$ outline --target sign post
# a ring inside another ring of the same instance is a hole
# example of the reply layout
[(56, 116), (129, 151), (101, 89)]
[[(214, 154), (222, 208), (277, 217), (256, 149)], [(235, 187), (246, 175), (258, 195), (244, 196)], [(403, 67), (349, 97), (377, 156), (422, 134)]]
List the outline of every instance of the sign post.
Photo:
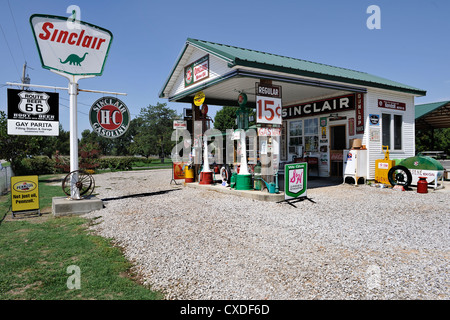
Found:
[[(78, 83), (79, 79), (89, 78), (102, 75), (107, 56), (110, 48), (113, 37), (112, 33), (107, 30), (91, 24), (78, 20), (73, 21), (65, 17), (47, 15), (35, 14), (30, 17), (30, 22), (42, 65), (42, 67), (51, 71), (68, 79), (69, 83), (68, 89), (70, 105), (70, 170), (72, 173), (71, 180), (71, 199), (80, 199), (79, 189), (75, 186), (78, 181), (78, 141), (77, 118), (77, 96), (79, 92)], [(98, 92), (100, 91), (85, 90), (89, 92)]]

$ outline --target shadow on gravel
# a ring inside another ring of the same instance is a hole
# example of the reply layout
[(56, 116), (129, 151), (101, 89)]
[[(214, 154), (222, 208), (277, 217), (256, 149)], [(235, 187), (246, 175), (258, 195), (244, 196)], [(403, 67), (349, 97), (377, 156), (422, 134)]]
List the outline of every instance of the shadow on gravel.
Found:
[(167, 190), (164, 190), (153, 192), (136, 194), (121, 196), (109, 198), (100, 199), (103, 201), (107, 201), (124, 199), (129, 198), (136, 198), (152, 196), (166, 194), (170, 192), (176, 191), (182, 189), (171, 189)]

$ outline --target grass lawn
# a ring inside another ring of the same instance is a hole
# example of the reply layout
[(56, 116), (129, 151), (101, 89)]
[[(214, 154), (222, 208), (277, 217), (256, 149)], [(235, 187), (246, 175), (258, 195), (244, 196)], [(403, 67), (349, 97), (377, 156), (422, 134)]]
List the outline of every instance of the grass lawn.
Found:
[[(110, 240), (90, 234), (87, 229), (89, 223), (96, 223), (79, 217), (53, 217), (50, 212), (40, 217), (26, 218), (20, 218), (20, 212), (15, 219), (5, 219), (0, 226), (0, 300), (29, 300), (33, 299), (58, 300), (92, 299), (105, 300), (113, 299), (140, 300), (148, 300), (163, 299), (162, 294), (152, 291), (148, 288), (139, 284), (134, 275), (130, 274), (131, 263), (125, 259), (120, 249), (112, 245)], [(49, 212), (48, 208), (51, 204), (51, 198), (55, 196), (64, 196), (60, 186), (52, 186), (45, 183), (50, 178), (46, 176), (39, 179), (41, 212)], [(10, 195), (0, 197), (0, 220), (10, 207)], [(74, 270), (79, 270), (79, 287), (68, 289), (72, 285), (78, 283), (74, 280), (78, 275)]]

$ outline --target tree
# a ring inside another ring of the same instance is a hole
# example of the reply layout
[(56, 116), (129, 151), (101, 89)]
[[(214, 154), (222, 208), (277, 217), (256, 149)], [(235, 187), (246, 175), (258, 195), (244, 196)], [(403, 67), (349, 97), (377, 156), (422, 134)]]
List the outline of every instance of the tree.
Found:
[(30, 136), (14, 135), (7, 135), (7, 117), (5, 112), (0, 111), (0, 159), (4, 159), (11, 163), (11, 167), (13, 172), (17, 172), (20, 166), (22, 161), (25, 157), (33, 155), (38, 152), (39, 145), (37, 142), (37, 137)]
[(83, 146), (89, 144), (98, 144), (102, 154), (105, 155), (111, 155), (113, 147), (113, 141), (114, 139), (107, 138), (100, 136), (95, 132), (88, 129), (86, 129), (82, 131), (81, 135), (82, 137), (80, 142), (80, 146)]
[(420, 130), (416, 130), (416, 153), (420, 152), (425, 151), (435, 150), (444, 151), (445, 154), (450, 155), (450, 128), (442, 128), (440, 129)]
[[(228, 129), (237, 129), (236, 118), (236, 111), (240, 108), (238, 107), (228, 106), (224, 106), (223, 108), (216, 113), (214, 120), (214, 127), (219, 130), (223, 132), (224, 132)], [(249, 115), (254, 117), (254, 120), (256, 118), (256, 114), (254, 109), (250, 109), (249, 111)], [(254, 121), (250, 122), (249, 121), (249, 126), (253, 125)]]
[(139, 154), (148, 158), (151, 155), (158, 154), (163, 164), (164, 160), (164, 157), (171, 152), (171, 151), (175, 143), (171, 141), (171, 136), (173, 129), (173, 120), (179, 117), (175, 110), (169, 108), (166, 103), (157, 103), (157, 106), (150, 105), (147, 107), (142, 109), (134, 124), (137, 134), (133, 136), (133, 140), (130, 146), (129, 150), (135, 154)]

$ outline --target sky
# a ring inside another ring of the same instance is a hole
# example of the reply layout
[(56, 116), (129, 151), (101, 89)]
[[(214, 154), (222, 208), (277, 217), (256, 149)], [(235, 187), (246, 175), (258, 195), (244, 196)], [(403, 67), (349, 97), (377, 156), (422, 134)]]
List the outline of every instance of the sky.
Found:
[[(450, 100), (450, 0), (298, 0), (294, 1), (238, 0), (217, 1), (213, 0), (127, 0), (91, 1), (61, 0), (0, 0), (0, 110), (7, 112), (6, 82), (20, 82), (23, 66), (26, 60), (28, 67), (27, 72), (33, 84), (68, 87), (68, 79), (42, 68), (29, 21), (30, 16), (37, 13), (69, 17), (68, 6), (75, 5), (81, 9), (81, 20), (104, 28), (112, 32), (113, 40), (102, 76), (80, 80), (79, 88), (128, 93), (119, 97), (127, 106), (133, 118), (139, 115), (141, 108), (163, 102), (180, 114), (189, 104), (175, 103), (159, 98), (159, 94), (188, 37), (251, 49), (365, 72), (425, 90), (427, 95), (416, 99), (416, 104)], [(88, 117), (90, 106), (104, 94), (80, 92), (78, 99), (78, 136), (85, 129), (92, 130)], [(60, 95), (60, 122), (65, 130), (69, 130), (69, 96), (67, 91), (58, 91)], [(366, 11), (370, 5), (377, 5), (380, 9), (380, 29), (369, 29), (366, 24), (373, 14)], [(209, 106), (210, 115), (214, 115), (222, 106)]]

